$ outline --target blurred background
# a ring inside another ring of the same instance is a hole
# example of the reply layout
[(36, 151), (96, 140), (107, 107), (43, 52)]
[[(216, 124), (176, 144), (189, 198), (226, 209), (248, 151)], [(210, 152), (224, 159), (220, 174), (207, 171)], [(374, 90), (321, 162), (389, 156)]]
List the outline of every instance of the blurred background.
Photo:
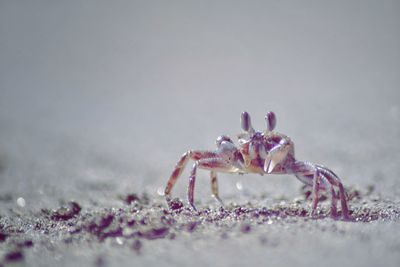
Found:
[[(223, 133), (235, 138), (240, 131), (239, 114), (245, 110), (251, 114), (255, 129), (265, 129), (264, 117), (267, 111), (274, 110), (278, 119), (277, 130), (288, 135), (295, 141), (297, 158), (324, 164), (333, 169), (347, 185), (365, 187), (372, 184), (385, 197), (394, 198), (400, 194), (399, 170), (400, 156), (400, 1), (117, 1), (4, 1), (0, 2), (0, 191), (2, 207), (14, 207), (19, 196), (26, 199), (26, 209), (37, 210), (45, 206), (56, 207), (60, 201), (74, 199), (84, 203), (110, 203), (118, 194), (147, 192), (151, 197), (158, 198), (181, 154), (190, 149), (213, 149), (216, 137)], [(283, 195), (293, 199), (301, 184), (292, 176), (236, 176), (221, 174), (220, 189), (222, 197), (251, 194)], [(199, 170), (195, 198), (203, 203), (211, 200), (208, 172)], [(188, 175), (188, 169), (178, 182), (173, 194), (185, 198)]]

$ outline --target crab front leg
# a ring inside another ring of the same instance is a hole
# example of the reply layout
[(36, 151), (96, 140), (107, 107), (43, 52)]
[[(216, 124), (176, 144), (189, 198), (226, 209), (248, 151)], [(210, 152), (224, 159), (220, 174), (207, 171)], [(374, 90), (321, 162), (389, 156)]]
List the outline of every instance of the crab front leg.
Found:
[(217, 173), (215, 171), (211, 171), (210, 173), (211, 183), (212, 196), (218, 201), (221, 206), (225, 206), (224, 205), (222, 201), (219, 196), (218, 183), (217, 177)]
[(216, 157), (216, 153), (208, 151), (194, 151), (190, 150), (185, 153), (182, 156), (176, 165), (174, 170), (169, 179), (166, 187), (164, 193), (167, 199), (168, 202), (170, 199), (171, 192), (178, 178), (179, 178), (188, 162), (190, 158), (191, 159), (196, 161), (203, 158), (209, 158)]
[[(211, 171), (212, 181), (212, 185), (213, 193), (217, 200), (221, 203), (223, 202), (219, 198), (218, 193), (218, 189), (216, 186), (216, 172), (235, 172), (237, 169), (223, 158), (209, 158), (207, 159), (200, 159), (194, 163), (191, 171), (189, 179), (188, 194), (188, 201), (191, 206), (194, 210), (197, 210), (194, 204), (194, 194), (195, 184), (196, 178), (197, 168), (209, 170)], [(213, 177), (215, 179), (213, 182)]]
[(232, 141), (229, 137), (222, 135), (216, 139), (217, 150), (213, 151), (194, 151), (190, 150), (183, 155), (176, 165), (174, 170), (170, 177), (164, 192), (165, 192), (165, 196), (168, 203), (170, 202), (170, 197), (172, 189), (178, 179), (182, 173), (190, 158), (195, 161), (195, 162), (192, 168), (189, 180), (188, 199), (191, 206), (195, 209), (194, 204), (194, 188), (197, 168), (207, 169), (211, 171), (211, 182), (213, 195), (221, 204), (222, 202), (219, 198), (218, 192), (216, 172), (242, 172), (243, 166), (243, 158), (238, 149), (234, 145)]

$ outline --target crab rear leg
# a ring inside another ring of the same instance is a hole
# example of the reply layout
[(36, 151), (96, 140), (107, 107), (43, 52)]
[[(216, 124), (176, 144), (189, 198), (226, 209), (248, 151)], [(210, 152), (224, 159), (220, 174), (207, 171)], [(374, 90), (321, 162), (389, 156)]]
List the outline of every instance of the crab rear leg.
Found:
[(320, 187), (321, 179), (320, 173), (318, 169), (316, 169), (313, 178), (313, 194), (312, 201), (313, 199), (312, 206), (312, 210), (311, 215), (314, 216), (316, 212), (319, 200), (319, 191)]
[[(312, 215), (314, 215), (319, 201), (318, 197), (318, 193), (320, 189), (326, 189), (330, 188), (331, 192), (331, 216), (336, 218), (337, 214), (337, 201), (340, 197), (343, 218), (348, 219), (350, 218), (348, 206), (345, 192), (344, 187), (339, 178), (330, 170), (324, 166), (311, 163), (307, 162), (296, 161), (293, 168), (293, 171), (297, 178), (303, 182), (313, 187), (313, 194)], [(337, 194), (334, 187), (337, 187), (339, 192)]]
[[(312, 211), (311, 215), (315, 217), (315, 215), (319, 200), (319, 192), (322, 187), (321, 182), (322, 178), (327, 179), (325, 175), (321, 175), (320, 170), (317, 168), (314, 174), (313, 181), (313, 188), (312, 193), (313, 191), (312, 204)], [(331, 194), (331, 216), (333, 217), (337, 217), (337, 203), (338, 195), (337, 195), (333, 184), (330, 184)]]
[(338, 195), (336, 193), (334, 186), (331, 185), (331, 195), (332, 199), (331, 210), (331, 215), (332, 217), (336, 217), (338, 216), (337, 211), (337, 203)]
[[(350, 217), (349, 210), (347, 202), (345, 190), (343, 185), (339, 179), (333, 172), (328, 169), (324, 168), (324, 176), (332, 186), (337, 186), (339, 190), (338, 194), (341, 202), (342, 214), (345, 219), (349, 219)], [(337, 196), (335, 192), (333, 195), (332, 193), (332, 210), (334, 207), (334, 203), (336, 206)]]

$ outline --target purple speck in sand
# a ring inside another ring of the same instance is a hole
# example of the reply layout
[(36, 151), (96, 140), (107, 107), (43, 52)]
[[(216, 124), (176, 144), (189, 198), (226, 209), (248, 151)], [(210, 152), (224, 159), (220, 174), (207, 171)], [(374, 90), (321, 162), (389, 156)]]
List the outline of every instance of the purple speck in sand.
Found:
[(164, 238), (169, 232), (169, 228), (167, 227), (162, 227), (160, 228), (154, 228), (145, 232), (141, 233), (141, 237), (142, 236), (147, 239), (151, 240), (155, 239)]
[(251, 230), (251, 226), (248, 224), (244, 224), (246, 225), (242, 225), (241, 228), (241, 232), (244, 233), (249, 233)]
[(105, 260), (102, 256), (98, 256), (95, 261), (95, 266), (98, 267), (102, 267), (107, 266)]
[(176, 220), (173, 218), (169, 216), (163, 216), (165, 215), (161, 216), (160, 221), (165, 225), (171, 226), (176, 223)]
[(194, 232), (199, 224), (201, 223), (196, 221), (195, 222), (191, 222), (187, 224), (187, 230), (190, 232)]
[(76, 216), (80, 213), (81, 209), (80, 205), (78, 203), (74, 202), (70, 202), (68, 208), (63, 207), (53, 212), (52, 216), (51, 214), (51, 219), (57, 221), (63, 221), (68, 220)]
[(130, 227), (134, 227), (137, 223), (135, 219), (131, 219), (127, 221), (127, 225)]
[(103, 217), (98, 226), (101, 229), (107, 228), (112, 223), (114, 219), (114, 215), (112, 214), (110, 214), (105, 217)]
[(248, 210), (246, 208), (242, 207), (236, 207), (234, 211), (237, 216), (241, 216), (240, 215), (248, 213)]
[(170, 208), (175, 211), (181, 210), (184, 206), (182, 201), (178, 198), (176, 198), (168, 202)]
[(26, 240), (26, 241), (18, 243), (17, 245), (22, 248), (23, 247), (28, 248), (33, 247), (34, 244), (32, 240)]
[(7, 239), (8, 235), (4, 233), (0, 232), (0, 242), (3, 242)]
[(16, 250), (14, 251), (8, 252), (5, 256), (5, 258), (4, 256), (6, 262), (14, 262), (23, 260), (24, 258), (23, 254), (21, 250)]
[(101, 240), (104, 240), (105, 238), (112, 237), (119, 237), (123, 236), (123, 229), (121, 227), (117, 227), (116, 229), (111, 230), (101, 233), (101, 235), (99, 236)]
[(129, 205), (130, 204), (136, 201), (140, 201), (140, 199), (137, 194), (133, 193), (132, 194), (128, 194), (124, 199), (123, 197), (124, 202)]
[[(123, 230), (121, 226), (119, 225), (122, 223), (118, 222), (118, 220), (113, 220), (116, 218), (113, 214), (109, 214), (101, 218), (99, 224), (94, 221), (90, 222), (85, 228), (88, 232), (92, 234), (97, 236), (101, 241), (109, 237), (118, 237), (123, 236)], [(117, 223), (113, 224), (114, 221)]]
[(137, 239), (133, 241), (131, 248), (138, 253), (139, 253), (142, 247), (143, 246), (141, 241)]
[(94, 221), (88, 224), (87, 226), (87, 230), (92, 233), (94, 234), (102, 232), (103, 230), (109, 226), (110, 226), (114, 219), (114, 215), (110, 214), (109, 214), (104, 217), (103, 216), (98, 224), (95, 222)]

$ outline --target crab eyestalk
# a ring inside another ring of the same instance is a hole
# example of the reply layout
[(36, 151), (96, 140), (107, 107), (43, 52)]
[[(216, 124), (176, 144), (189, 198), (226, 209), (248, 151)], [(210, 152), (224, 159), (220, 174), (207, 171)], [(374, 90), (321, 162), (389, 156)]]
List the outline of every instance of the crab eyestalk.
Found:
[(245, 110), (241, 115), (241, 126), (244, 131), (249, 133), (252, 134), (255, 132), (254, 128), (252, 127), (251, 122), (250, 116)]
[(276, 126), (276, 116), (274, 112), (271, 111), (266, 114), (265, 118), (267, 125), (267, 130), (269, 131), (273, 131), (273, 130)]

